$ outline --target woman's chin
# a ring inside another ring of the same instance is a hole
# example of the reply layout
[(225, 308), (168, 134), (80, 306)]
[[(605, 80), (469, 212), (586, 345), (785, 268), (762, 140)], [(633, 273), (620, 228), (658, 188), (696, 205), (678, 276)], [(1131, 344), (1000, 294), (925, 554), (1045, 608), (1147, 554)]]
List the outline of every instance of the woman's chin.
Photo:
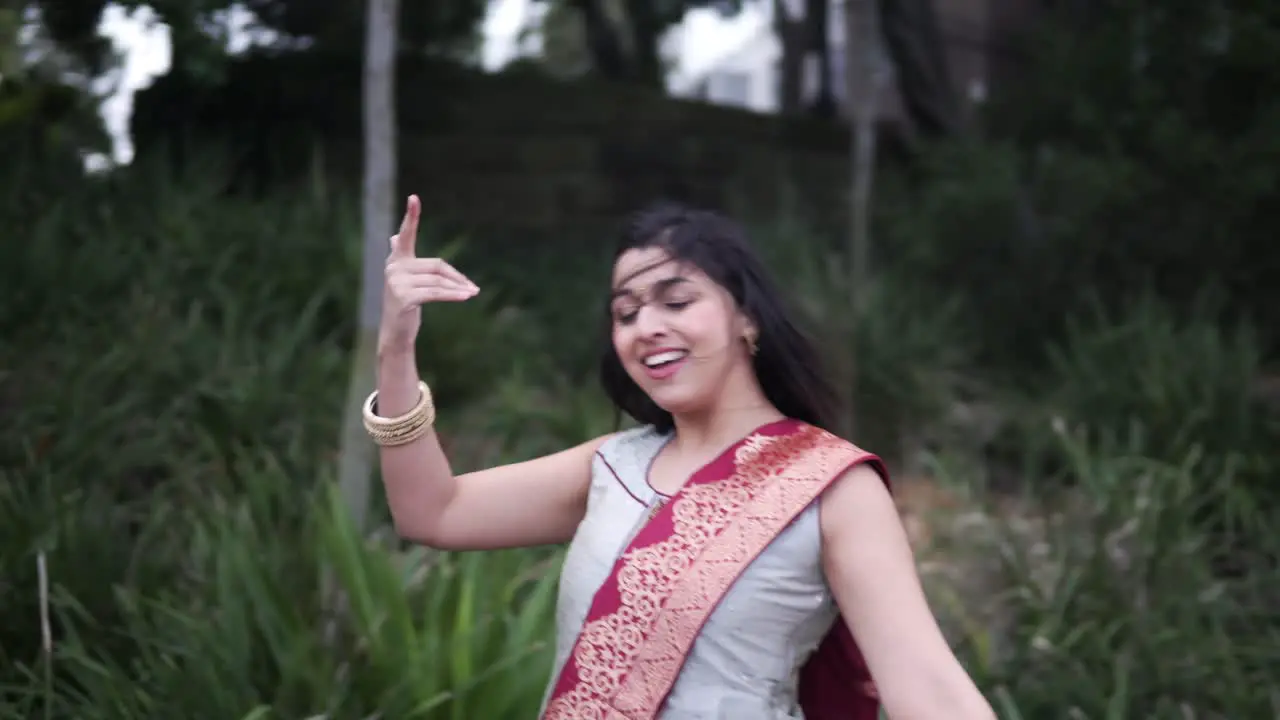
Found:
[(682, 392), (679, 388), (669, 387), (656, 389), (649, 392), (649, 397), (658, 407), (674, 416), (689, 415), (697, 414), (706, 404), (686, 391)]

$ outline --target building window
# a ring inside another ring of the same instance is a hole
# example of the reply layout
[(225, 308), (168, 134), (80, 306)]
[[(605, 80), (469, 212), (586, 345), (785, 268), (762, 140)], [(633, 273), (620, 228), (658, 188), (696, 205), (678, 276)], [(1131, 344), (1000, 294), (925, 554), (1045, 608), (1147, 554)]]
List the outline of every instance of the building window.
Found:
[(707, 79), (707, 99), (716, 103), (744, 107), (749, 106), (751, 79), (747, 73), (731, 71), (718, 71), (711, 74)]

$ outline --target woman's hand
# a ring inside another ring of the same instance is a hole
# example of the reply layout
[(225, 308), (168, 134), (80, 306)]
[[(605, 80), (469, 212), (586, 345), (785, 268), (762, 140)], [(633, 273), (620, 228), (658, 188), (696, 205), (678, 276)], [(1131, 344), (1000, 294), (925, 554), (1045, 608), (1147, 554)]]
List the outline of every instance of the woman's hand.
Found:
[(436, 258), (417, 258), (415, 250), (421, 205), (417, 195), (411, 195), (398, 233), (390, 238), (390, 250), (385, 269), (385, 283), (379, 344), (382, 349), (409, 350), (413, 348), (421, 323), (421, 304), (433, 302), (462, 302), (476, 295), (480, 289), (462, 274), (443, 260)]

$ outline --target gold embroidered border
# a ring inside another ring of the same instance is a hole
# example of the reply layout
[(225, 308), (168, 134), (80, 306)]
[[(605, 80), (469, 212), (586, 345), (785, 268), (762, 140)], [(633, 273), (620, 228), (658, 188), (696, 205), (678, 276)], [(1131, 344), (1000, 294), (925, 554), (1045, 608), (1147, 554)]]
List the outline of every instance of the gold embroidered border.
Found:
[(798, 456), (787, 462), (770, 482), (766, 482), (753, 499), (705, 552), (698, 557), (691, 574), (675, 587), (663, 611), (657, 620), (613, 704), (627, 718), (651, 717), (674, 683), (693, 644), (706, 620), (741, 573), (768, 545), (782, 528), (807, 506), (825, 489), (835, 473), (855, 460), (863, 452), (830, 434), (823, 433)]
[[(741, 571), (777, 534), (779, 518), (794, 516), (818, 495), (838, 468), (853, 461), (862, 451), (820, 429), (808, 426), (783, 436), (751, 436), (735, 452), (733, 474), (721, 481), (686, 488), (671, 504), (673, 533), (663, 541), (627, 552), (616, 577), (621, 601), (616, 611), (585, 624), (573, 651), (579, 681), (548, 704), (544, 720), (630, 720), (651, 716), (677, 676), (701, 625)], [(695, 573), (687, 582), (679, 582), (691, 570)]]

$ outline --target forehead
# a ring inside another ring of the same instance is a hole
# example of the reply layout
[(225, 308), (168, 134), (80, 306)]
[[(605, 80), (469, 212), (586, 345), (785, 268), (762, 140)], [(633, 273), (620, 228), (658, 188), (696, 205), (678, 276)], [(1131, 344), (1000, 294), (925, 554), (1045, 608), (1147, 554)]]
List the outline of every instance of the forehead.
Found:
[(612, 277), (612, 285), (615, 290), (623, 290), (640, 291), (660, 281), (677, 276), (696, 282), (705, 281), (705, 276), (698, 268), (673, 258), (666, 250), (658, 247), (628, 249), (618, 259), (614, 266)]

